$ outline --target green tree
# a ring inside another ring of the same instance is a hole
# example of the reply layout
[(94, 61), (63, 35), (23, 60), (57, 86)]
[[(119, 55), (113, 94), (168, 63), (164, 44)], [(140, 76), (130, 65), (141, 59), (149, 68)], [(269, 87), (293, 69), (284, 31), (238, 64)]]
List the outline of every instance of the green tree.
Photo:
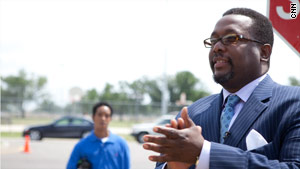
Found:
[(96, 89), (93, 88), (93, 89), (88, 90), (82, 97), (81, 101), (94, 102), (98, 101), (99, 99), (99, 95)]
[[(191, 72), (187, 71), (181, 71), (183, 72), (179, 72), (174, 76), (168, 76), (168, 88), (170, 96), (170, 102), (176, 103), (175, 102), (180, 99), (180, 97), (181, 93), (185, 93), (187, 97), (188, 100), (190, 100), (194, 101), (198, 99), (206, 96), (210, 94), (210, 93), (205, 90), (202, 86), (202, 84), (199, 79), (196, 78)], [(150, 80), (146, 78), (140, 81), (142, 81), (144, 85), (143, 86), (145, 90), (145, 93), (149, 94), (151, 98), (152, 102), (160, 102), (162, 94), (161, 87), (163, 83), (163, 79), (159, 78), (155, 80)]]
[(25, 119), (25, 103), (33, 101), (37, 102), (42, 99), (45, 95), (45, 92), (43, 90), (48, 80), (44, 77), (39, 77), (35, 78), (34, 76), (30, 77), (28, 77), (28, 76), (24, 70), (20, 70), (17, 76), (13, 76), (13, 75), (5, 77), (1, 77), (2, 84), (1, 89), (1, 101), (2, 109), (4, 109), (9, 110), (7, 109), (15, 110), (21, 112), (21, 117)]
[(140, 104), (142, 102), (147, 91), (146, 90), (146, 82), (148, 81), (147, 78), (144, 77), (142, 78), (134, 81), (130, 84), (128, 84), (128, 88), (130, 92), (129, 94), (130, 98), (133, 98), (131, 99), (135, 100), (135, 102)]
[(120, 91), (115, 90), (113, 85), (112, 85), (108, 83), (106, 84), (102, 92), (100, 93), (99, 100), (106, 101), (129, 101), (130, 99), (127, 92), (123, 90), (127, 89), (125, 88), (124, 87), (126, 83), (127, 82), (120, 82), (119, 84), (121, 87)]
[(174, 94), (178, 100), (179, 98), (181, 93), (185, 93), (188, 99), (192, 100), (193, 94), (194, 96), (195, 88), (195, 87), (198, 81), (199, 81), (192, 73), (187, 71), (183, 71), (176, 74), (175, 79), (176, 89), (177, 87), (176, 93), (174, 93)]
[(121, 120), (123, 119), (123, 115), (130, 112), (133, 112), (132, 107), (134, 107), (134, 100), (131, 96), (130, 98), (130, 92), (129, 85), (127, 82), (121, 81), (123, 82), (119, 82), (119, 88), (118, 90), (114, 88), (114, 86), (108, 83), (106, 85), (101, 93), (99, 98), (101, 101), (105, 101), (110, 103), (111, 104), (113, 108), (115, 113), (120, 115)]
[(92, 106), (98, 101), (99, 101), (100, 94), (98, 93), (96, 89), (92, 88), (94, 89), (87, 90), (87, 91), (82, 97), (80, 102), (81, 104), (81, 108), (84, 114), (85, 113), (90, 112), (92, 110)]
[(35, 112), (40, 112), (45, 111), (51, 113), (61, 113), (63, 112), (63, 108), (57, 105), (51, 100), (47, 98), (46, 98), (42, 100), (41, 103), (40, 102), (38, 106), (35, 110)]
[(156, 80), (143, 79), (145, 80), (144, 83), (144, 87), (145, 91), (150, 97), (152, 102), (161, 102), (162, 93), (158, 84), (160, 82)]
[(205, 90), (202, 86), (202, 84), (199, 79), (196, 78), (191, 72), (187, 71), (181, 71), (183, 72), (178, 72), (175, 76), (175, 78), (170, 77), (168, 81), (168, 87), (170, 94), (170, 100), (171, 102), (175, 102), (180, 99), (180, 95), (183, 93), (187, 94), (186, 95), (186, 99), (188, 100), (195, 101), (200, 98), (204, 97), (210, 94), (210, 93)]
[(291, 86), (300, 86), (300, 80), (299, 80), (294, 77), (289, 77), (289, 82)]

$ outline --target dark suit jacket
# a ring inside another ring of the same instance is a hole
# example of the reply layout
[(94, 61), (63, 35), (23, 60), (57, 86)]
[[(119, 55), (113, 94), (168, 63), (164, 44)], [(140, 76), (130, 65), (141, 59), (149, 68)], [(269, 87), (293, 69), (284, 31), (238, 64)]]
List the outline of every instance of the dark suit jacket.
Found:
[[(209, 163), (210, 169), (219, 168), (226, 169), (224, 168), (232, 169), (236, 168), (240, 169), (251, 168), (300, 168), (300, 87), (289, 87), (276, 84), (268, 75), (255, 89), (242, 109), (229, 131), (231, 133), (229, 137), (225, 139), (224, 144), (219, 144), (220, 132), (220, 116), (223, 99), (222, 93), (210, 96), (200, 99), (191, 105), (188, 109), (189, 115), (196, 124), (202, 127), (202, 133), (205, 139), (211, 142), (210, 162)], [(253, 150), (251, 152), (247, 151), (245, 138), (252, 128), (258, 131), (266, 140), (268, 144)], [(162, 168), (161, 163), (157, 163), (157, 168)]]

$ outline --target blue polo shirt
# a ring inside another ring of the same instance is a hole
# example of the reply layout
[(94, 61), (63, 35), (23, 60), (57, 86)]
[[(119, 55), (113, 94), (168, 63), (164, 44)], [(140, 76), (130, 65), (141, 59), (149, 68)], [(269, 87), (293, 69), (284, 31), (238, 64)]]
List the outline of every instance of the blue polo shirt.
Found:
[(119, 136), (114, 134), (110, 132), (107, 141), (103, 142), (95, 134), (93, 130), (90, 135), (85, 138), (80, 140), (75, 146), (73, 150), (67, 165), (67, 169), (76, 169), (77, 162), (82, 158), (86, 158), (91, 164), (93, 169), (130, 169), (130, 155), (129, 148), (125, 140)]

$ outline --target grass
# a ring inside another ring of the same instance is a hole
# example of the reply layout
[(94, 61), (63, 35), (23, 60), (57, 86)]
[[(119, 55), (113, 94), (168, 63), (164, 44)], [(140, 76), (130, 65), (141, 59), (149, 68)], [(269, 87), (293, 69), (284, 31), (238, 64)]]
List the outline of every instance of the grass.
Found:
[(20, 132), (1, 132), (1, 138), (5, 137), (6, 138), (13, 138), (22, 137), (22, 133)]
[(43, 117), (45, 118), (29, 117), (31, 118), (12, 118), (12, 124), (21, 125), (30, 125), (45, 124), (51, 123), (54, 119), (55, 118), (47, 118)]
[(132, 142), (136, 141), (134, 137), (130, 135), (126, 134), (119, 134), (119, 136), (123, 137), (126, 141), (131, 142)]
[(133, 125), (137, 123), (133, 121), (120, 121), (112, 120), (109, 125), (111, 127), (124, 127), (129, 128), (133, 126)]

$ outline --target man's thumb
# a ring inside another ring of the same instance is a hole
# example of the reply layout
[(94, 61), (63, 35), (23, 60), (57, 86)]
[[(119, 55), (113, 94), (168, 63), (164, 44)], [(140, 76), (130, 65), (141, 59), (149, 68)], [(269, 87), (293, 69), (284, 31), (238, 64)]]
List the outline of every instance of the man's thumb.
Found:
[(182, 109), (181, 116), (184, 121), (184, 123), (187, 125), (184, 127), (190, 127), (195, 126), (194, 122), (191, 120), (188, 114), (188, 109), (189, 108), (185, 107)]

